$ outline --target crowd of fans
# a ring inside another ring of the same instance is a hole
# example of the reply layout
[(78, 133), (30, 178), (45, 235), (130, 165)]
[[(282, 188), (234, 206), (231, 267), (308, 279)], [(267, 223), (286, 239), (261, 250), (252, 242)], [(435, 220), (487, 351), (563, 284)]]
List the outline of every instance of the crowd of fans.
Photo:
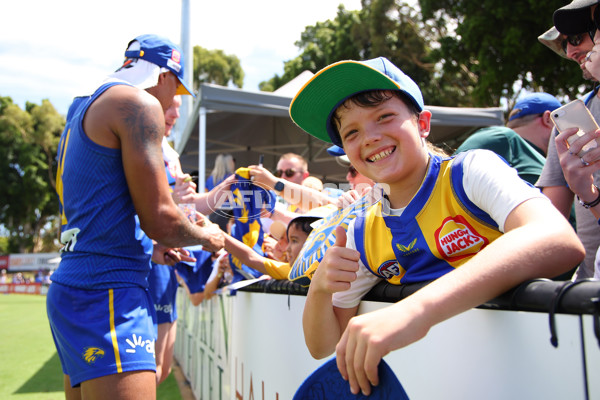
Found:
[(9, 273), (5, 268), (0, 271), (0, 283), (27, 284), (35, 283), (39, 283), (49, 285), (51, 282), (51, 277), (53, 270), (47, 269), (41, 269), (35, 272), (19, 272)]

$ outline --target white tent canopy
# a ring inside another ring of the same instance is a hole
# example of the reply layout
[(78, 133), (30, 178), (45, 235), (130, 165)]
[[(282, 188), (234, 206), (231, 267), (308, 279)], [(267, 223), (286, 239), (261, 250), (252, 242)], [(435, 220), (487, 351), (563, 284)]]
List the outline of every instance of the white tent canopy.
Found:
[[(292, 152), (302, 155), (308, 160), (309, 172), (326, 182), (345, 182), (346, 171), (325, 151), (330, 145), (305, 133), (292, 122), (288, 113), (288, 108), (293, 96), (285, 91), (278, 93), (245, 91), (211, 84), (202, 84), (191, 113), (181, 137), (176, 146), (176, 150), (180, 153), (183, 172), (198, 171), (201, 188), (214, 164), (214, 160), (219, 153), (230, 153), (236, 160), (236, 168), (256, 164), (260, 155), (264, 154), (264, 166), (273, 170), (280, 156), (285, 153)], [(463, 108), (426, 106), (432, 113), (432, 130), (429, 138), (432, 143), (455, 148), (467, 136), (475, 130), (481, 127), (504, 124), (502, 108)], [(302, 80), (309, 79), (303, 75)]]

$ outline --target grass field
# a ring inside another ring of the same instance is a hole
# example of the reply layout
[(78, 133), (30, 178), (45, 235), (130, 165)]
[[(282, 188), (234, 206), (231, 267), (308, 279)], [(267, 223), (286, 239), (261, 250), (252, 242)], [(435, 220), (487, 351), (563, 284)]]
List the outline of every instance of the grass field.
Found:
[[(59, 359), (52, 338), (46, 314), (45, 301), (47, 297), (36, 295), (2, 294), (0, 300), (0, 400), (55, 400), (64, 399), (63, 385), (63, 376)], [(159, 388), (157, 394), (157, 400), (181, 400), (178, 385), (172, 373)]]

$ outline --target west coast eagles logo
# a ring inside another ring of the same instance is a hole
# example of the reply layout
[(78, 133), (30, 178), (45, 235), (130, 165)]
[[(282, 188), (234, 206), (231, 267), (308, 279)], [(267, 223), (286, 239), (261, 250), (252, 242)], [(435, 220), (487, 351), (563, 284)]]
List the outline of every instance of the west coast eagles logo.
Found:
[(105, 353), (103, 349), (95, 347), (88, 347), (84, 349), (82, 356), (82, 357), (87, 363), (91, 365), (94, 364), (97, 359), (102, 358), (104, 357)]
[(441, 226), (435, 232), (435, 240), (438, 251), (443, 257), (449, 261), (457, 261), (472, 256), (482, 250), (489, 242), (488, 238), (484, 237), (475, 230), (463, 216), (459, 216), (445, 218)]

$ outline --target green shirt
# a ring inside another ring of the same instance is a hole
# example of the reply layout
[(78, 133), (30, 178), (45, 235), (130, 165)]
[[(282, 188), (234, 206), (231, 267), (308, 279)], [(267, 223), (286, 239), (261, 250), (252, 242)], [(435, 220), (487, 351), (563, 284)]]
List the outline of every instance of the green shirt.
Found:
[(545, 158), (541, 150), (521, 137), (516, 132), (509, 128), (498, 126), (479, 129), (463, 142), (460, 147), (456, 150), (455, 154), (461, 152), (473, 149), (487, 149), (492, 151), (504, 158), (511, 167), (515, 168), (522, 179), (534, 185), (538, 179), (542, 171), (545, 162)]

